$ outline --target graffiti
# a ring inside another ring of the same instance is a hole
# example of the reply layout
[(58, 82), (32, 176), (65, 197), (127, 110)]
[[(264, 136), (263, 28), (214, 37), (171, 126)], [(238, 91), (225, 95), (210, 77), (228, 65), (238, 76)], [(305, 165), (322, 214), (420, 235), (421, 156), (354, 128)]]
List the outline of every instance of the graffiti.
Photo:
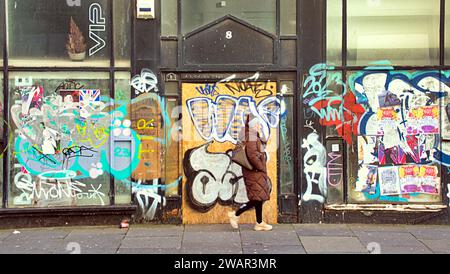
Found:
[(147, 121), (144, 119), (140, 119), (137, 123), (137, 128), (138, 130), (151, 129), (155, 129), (154, 124), (155, 120), (153, 119), (149, 121)]
[(89, 8), (89, 20), (91, 24), (89, 26), (89, 38), (96, 44), (89, 49), (89, 57), (94, 55), (106, 47), (105, 39), (101, 38), (100, 34), (106, 32), (106, 20), (103, 14), (102, 6), (98, 3), (92, 3)]
[[(14, 198), (14, 205), (31, 205), (33, 201), (40, 203), (48, 203), (52, 200), (62, 202), (64, 198), (75, 198), (80, 199), (84, 197), (90, 199), (98, 199), (102, 205), (105, 205), (104, 200), (105, 194), (100, 191), (102, 185), (98, 185), (96, 189), (95, 185), (90, 185), (90, 189), (87, 188), (86, 184), (76, 181), (72, 182), (71, 179), (77, 175), (73, 172), (69, 173), (61, 172), (48, 173), (45, 175), (39, 175), (39, 181), (36, 182), (32, 180), (31, 174), (20, 172), (14, 176), (14, 184), (21, 193), (20, 195)], [(60, 178), (57, 180), (50, 178), (56, 181), (48, 181), (48, 176)]]
[(199, 147), (187, 151), (185, 155), (183, 165), (187, 180), (186, 184), (188, 199), (193, 208), (201, 212), (207, 212), (213, 208), (217, 202), (223, 205), (229, 205), (233, 203), (242, 204), (248, 202), (246, 191), (242, 176), (242, 170), (240, 166), (231, 161), (229, 153), (212, 153), (207, 150), (210, 144), (206, 144)]
[[(118, 183), (130, 180), (139, 181), (139, 186), (135, 183), (123, 187), (122, 193), (131, 192), (142, 213), (142, 219), (146, 221), (154, 219), (156, 210), (166, 205), (165, 198), (158, 195), (157, 190), (146, 187), (154, 181), (150, 178), (161, 178), (161, 154), (168, 139), (178, 138), (181, 125), (181, 107), (168, 110), (164, 99), (153, 92), (142, 94), (129, 102), (116, 100), (101, 95), (100, 89), (91, 89), (81, 81), (66, 80), (61, 83), (53, 80), (42, 80), (42, 86), (34, 85), (32, 78), (16, 79), (17, 84), (10, 109), (12, 122), (10, 126), (11, 138), (11, 158), (15, 166), (21, 168), (11, 176), (15, 179), (11, 189), (11, 203), (16, 206), (44, 207), (51, 206), (102, 205), (108, 204), (108, 194), (109, 184), (103, 183), (113, 177)], [(57, 86), (56, 90), (43, 90), (50, 86)], [(164, 132), (165, 126), (177, 130)], [(144, 80), (148, 78), (144, 69), (143, 74)], [(170, 186), (158, 186), (157, 189)], [(171, 186), (176, 189), (176, 183)]]
[(69, 90), (79, 90), (84, 89), (85, 86), (83, 84), (72, 79), (68, 79), (58, 85), (54, 93), (57, 94), (62, 91)]
[[(326, 173), (326, 163), (327, 165), (326, 149), (319, 140), (319, 135), (316, 133), (310, 133), (307, 138), (303, 140), (302, 148), (307, 150), (304, 156), (304, 172), (306, 176), (307, 183), (307, 187), (306, 191), (303, 195), (302, 200), (306, 202), (307, 201), (314, 200), (319, 202), (323, 204), (327, 196)], [(320, 194), (313, 194), (313, 188), (316, 184), (319, 188)]]
[[(287, 118), (284, 116), (281, 121), (280, 130), (281, 134), (281, 138), (283, 145), (283, 158), (288, 165), (289, 173), (291, 173), (292, 173), (293, 169), (292, 170), (293, 165), (292, 160), (291, 149), (292, 147), (288, 139), (288, 131), (286, 123)], [(291, 178), (293, 178), (293, 175), (291, 174)]]
[(242, 93), (246, 93), (248, 91), (255, 95), (255, 98), (263, 98), (271, 96), (273, 96), (272, 89), (273, 89), (272, 84), (269, 80), (269, 82), (248, 82), (242, 81), (244, 82), (240, 82), (232, 84), (225, 84), (229, 91), (234, 95)]
[(141, 188), (142, 183), (141, 179), (135, 186), (132, 187), (132, 192), (136, 199), (141, 211), (142, 219), (145, 221), (150, 221), (154, 219), (159, 205), (166, 206), (166, 198), (159, 195), (158, 192), (158, 185), (159, 179), (154, 179), (156, 180), (152, 180), (152, 184), (153, 188)]
[(317, 131), (314, 127), (314, 122), (312, 121), (307, 120), (305, 123), (304, 129), (305, 128), (311, 129), (314, 133), (317, 133)]
[(75, 157), (89, 157), (89, 158), (94, 156), (94, 154), (90, 154), (86, 155), (85, 152), (87, 151), (93, 153), (98, 153), (93, 148), (89, 148), (84, 146), (71, 146), (73, 147), (66, 148), (62, 150), (62, 154), (64, 155), (66, 160), (68, 160)]
[(79, 98), (80, 116), (83, 118), (88, 118), (91, 113), (93, 113), (97, 112), (98, 108), (102, 106), (100, 98), (101, 92), (100, 90), (79, 90)]
[[(349, 144), (353, 143), (353, 136), (352, 132), (357, 128), (358, 124), (359, 118), (365, 111), (363, 107), (356, 103), (356, 99), (352, 93), (347, 91), (347, 85), (342, 79), (341, 73), (330, 71), (334, 68), (324, 64), (318, 64), (310, 68), (309, 75), (304, 82), (303, 87), (307, 89), (303, 93), (304, 102), (308, 107), (305, 116), (309, 118), (311, 111), (320, 118), (320, 124), (324, 126), (334, 126), (339, 135), (343, 137)], [(345, 95), (339, 95), (343, 93)]]
[(343, 170), (343, 164), (341, 163), (342, 155), (336, 152), (332, 152), (327, 155), (330, 159), (327, 164), (327, 179), (328, 185), (332, 187), (336, 187), (342, 184), (343, 178), (342, 174)]
[(217, 97), (214, 102), (209, 98), (194, 98), (187, 101), (187, 109), (195, 127), (202, 138), (207, 141), (215, 140), (219, 142), (225, 142), (229, 141), (235, 144), (238, 142), (239, 134), (245, 123), (244, 119), (246, 115), (251, 113), (256, 116), (261, 118), (264, 122), (261, 126), (263, 127), (263, 132), (265, 136), (270, 136), (270, 129), (278, 127), (280, 118), (285, 112), (286, 108), (284, 102), (276, 97), (270, 97), (263, 100), (257, 105), (252, 97), (244, 96), (237, 98), (226, 95), (222, 95)]
[(136, 95), (138, 95), (142, 93), (147, 93), (151, 92), (158, 93), (159, 91), (157, 86), (158, 84), (158, 80), (155, 74), (149, 69), (143, 69), (140, 75), (137, 75), (133, 77), (130, 83), (130, 84), (135, 90)]
[(212, 96), (213, 97), (217, 95), (218, 95), (218, 89), (217, 84), (207, 84), (200, 86), (196, 87), (196, 89), (200, 95)]

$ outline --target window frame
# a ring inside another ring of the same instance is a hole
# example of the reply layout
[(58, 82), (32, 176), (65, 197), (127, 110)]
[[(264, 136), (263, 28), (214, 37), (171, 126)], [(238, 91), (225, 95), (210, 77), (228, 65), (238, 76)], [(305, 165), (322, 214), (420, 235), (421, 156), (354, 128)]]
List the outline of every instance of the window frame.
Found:
[[(446, 5), (450, 5), (450, 0), (439, 0), (440, 7), (439, 20), (439, 44), (438, 55), (439, 65), (389, 65), (390, 68), (384, 68), (380, 71), (411, 71), (415, 70), (432, 71), (446, 71), (450, 70), (450, 60), (447, 65), (445, 61), (446, 15)], [(368, 68), (370, 64), (363, 66), (356, 66), (348, 65), (348, 0), (340, 0), (342, 3), (342, 27), (341, 36), (342, 40), (341, 51), (341, 64), (327, 68), (331, 72), (341, 72), (343, 81), (347, 83), (348, 77), (352, 72), (364, 70)], [(342, 205), (352, 204), (350, 194), (349, 167), (349, 151), (351, 151), (353, 145), (350, 145), (344, 142), (343, 156), (344, 182), (343, 189), (344, 195)], [(442, 163), (439, 166), (439, 174), (441, 181), (441, 195), (440, 193), (441, 202), (436, 204), (440, 205), (448, 204), (448, 198), (446, 195), (447, 187), (444, 179), (447, 178)], [(325, 0), (324, 21), (324, 32), (322, 35), (324, 43), (323, 53), (324, 61), (328, 63), (327, 54), (328, 49), (327, 46), (327, 8)], [(379, 203), (361, 202), (357, 204), (365, 205), (376, 204), (382, 205), (385, 204), (393, 204), (390, 202)], [(324, 142), (331, 141), (342, 138), (333, 136), (329, 137), (325, 135)], [(409, 202), (404, 204), (415, 204), (422, 205), (435, 204), (437, 203), (417, 202)], [(440, 146), (442, 146), (443, 139), (440, 133)], [(450, 20), (449, 25), (450, 28)]]
[[(0, 30), (4, 35), (3, 47), (3, 67), (0, 67), (3, 74), (3, 84), (4, 100), (3, 117), (5, 121), (10, 121), (9, 108), (9, 100), (10, 96), (9, 83), (9, 77), (10, 73), (19, 72), (41, 72), (45, 73), (58, 72), (84, 72), (89, 73), (93, 72), (106, 73), (109, 75), (108, 84), (111, 99), (115, 99), (115, 86), (116, 80), (115, 75), (118, 73), (128, 73), (132, 77), (132, 70), (134, 63), (134, 49), (132, 45), (130, 48), (130, 66), (117, 66), (116, 61), (115, 41), (116, 38), (114, 24), (114, 7), (113, 0), (106, 0), (108, 7), (105, 12), (108, 14), (110, 20), (107, 24), (109, 40), (109, 49), (108, 53), (109, 59), (108, 66), (100, 67), (79, 66), (75, 67), (52, 67), (48, 66), (32, 67), (18, 66), (12, 67), (9, 63), (9, 55), (8, 48), (9, 44), (8, 27), (8, 19), (7, 0), (0, 0), (0, 10), (4, 11), (3, 21), (4, 27)], [(4, 159), (3, 164), (3, 186), (2, 208), (7, 210), (8, 206), (10, 178), (9, 174), (10, 172), (9, 161)], [(114, 177), (110, 175), (109, 185), (108, 202), (105, 201), (106, 206), (116, 206), (115, 200), (116, 188)], [(5, 151), (5, 155), (9, 155), (10, 151), (5, 147), (10, 133), (8, 127), (4, 127), (3, 134), (3, 139), (0, 143)], [(130, 24), (128, 27), (131, 34), (131, 44), (134, 40), (134, 12), (130, 12)], [(130, 0), (130, 8), (132, 11), (135, 4), (135, 0)], [(9, 156), (3, 158), (9, 158)]]

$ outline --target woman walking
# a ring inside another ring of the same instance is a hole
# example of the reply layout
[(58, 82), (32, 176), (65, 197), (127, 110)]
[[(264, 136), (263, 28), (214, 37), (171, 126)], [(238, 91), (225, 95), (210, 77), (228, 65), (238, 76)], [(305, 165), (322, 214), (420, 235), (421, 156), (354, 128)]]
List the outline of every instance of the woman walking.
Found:
[(231, 226), (237, 230), (240, 216), (245, 212), (251, 209), (255, 208), (257, 222), (254, 228), (257, 231), (268, 231), (272, 230), (272, 227), (263, 221), (263, 206), (264, 202), (269, 200), (272, 187), (270, 179), (267, 173), (267, 157), (265, 151), (265, 146), (268, 144), (266, 138), (262, 138), (262, 133), (260, 133), (262, 128), (261, 124), (263, 121), (258, 117), (248, 115), (244, 129), (240, 136), (245, 145), (247, 157), (254, 170), (252, 170), (242, 167), (243, 176), (248, 196), (249, 202), (241, 207), (237, 212), (229, 212), (228, 214)]

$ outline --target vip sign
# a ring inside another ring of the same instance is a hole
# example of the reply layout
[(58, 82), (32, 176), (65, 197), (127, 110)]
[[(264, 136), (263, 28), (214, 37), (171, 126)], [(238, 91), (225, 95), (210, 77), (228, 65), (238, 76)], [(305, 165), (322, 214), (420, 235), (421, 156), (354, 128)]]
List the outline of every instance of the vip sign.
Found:
[(106, 44), (105, 39), (101, 38), (100, 34), (104, 33), (106, 30), (106, 22), (101, 5), (97, 3), (93, 3), (89, 8), (89, 19), (90, 23), (89, 28), (89, 38), (96, 44), (89, 49), (89, 57), (94, 55), (101, 50), (105, 48)]

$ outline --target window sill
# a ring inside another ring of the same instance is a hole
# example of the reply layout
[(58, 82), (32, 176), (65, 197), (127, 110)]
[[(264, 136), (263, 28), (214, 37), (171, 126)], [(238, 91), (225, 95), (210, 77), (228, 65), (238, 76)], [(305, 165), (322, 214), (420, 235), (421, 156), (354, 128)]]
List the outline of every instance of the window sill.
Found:
[(385, 211), (418, 212), (418, 211), (425, 212), (438, 212), (442, 210), (447, 209), (447, 205), (397, 205), (387, 204), (379, 205), (369, 204), (365, 205), (361, 204), (347, 204), (345, 205), (325, 205), (325, 209), (329, 210), (344, 211)]

